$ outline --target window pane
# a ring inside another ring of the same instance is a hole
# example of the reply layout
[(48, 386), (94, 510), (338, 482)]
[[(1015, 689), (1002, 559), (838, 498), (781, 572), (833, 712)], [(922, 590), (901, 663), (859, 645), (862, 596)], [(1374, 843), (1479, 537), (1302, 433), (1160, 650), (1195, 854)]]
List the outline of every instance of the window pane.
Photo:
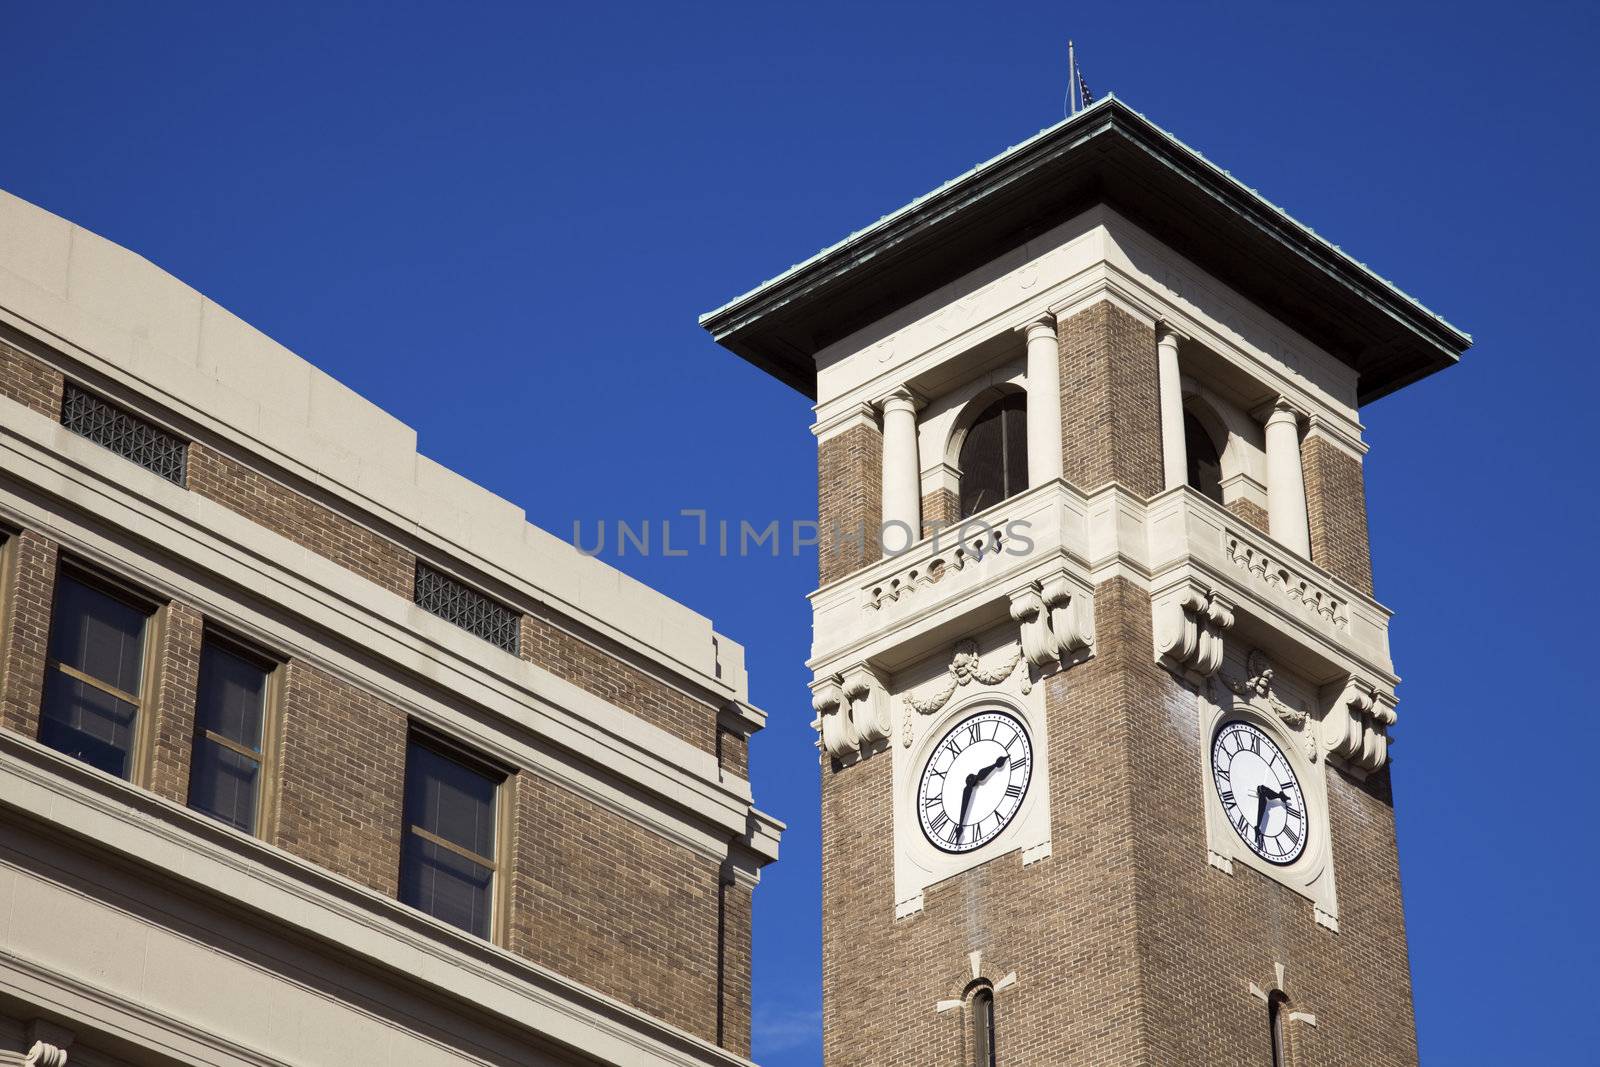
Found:
[(1004, 481), (1002, 428), (998, 410), (989, 409), (969, 429), (960, 452), (961, 517), (965, 518), (998, 502), (1004, 496)]
[(400, 896), (402, 901), (442, 920), (481, 937), (488, 937), (493, 874), (492, 870), (422, 838), (409, 830), (405, 836), (401, 875)]
[(212, 730), (243, 746), (259, 752), (269, 671), (262, 666), (234, 653), (215, 641), (208, 640), (204, 643), (199, 674), (196, 718), (198, 731)]
[(1220, 459), (1216, 445), (1199, 419), (1189, 412), (1185, 412), (1184, 419), (1188, 485), (1219, 503), (1223, 502)]
[(414, 742), (410, 747), (407, 795), (408, 825), (419, 826), (446, 840), (485, 857), (492, 857), (494, 852), (494, 805), (496, 782), (460, 763)]
[(119, 777), (126, 777), (133, 740), (133, 722), (138, 707), (52, 668), (47, 675), (41, 711), (39, 738), (41, 743)]
[(196, 738), (191, 778), (189, 803), (192, 808), (248, 833), (254, 833), (259, 789), (260, 763), (200, 736)]
[(144, 631), (148, 613), (108, 594), (64, 574), (58, 577), (52, 625), (50, 656), (127, 693), (138, 695), (142, 671)]
[(1008, 497), (1025, 491), (1028, 487), (1025, 396), (1013, 393), (1003, 401), (1003, 428), (1005, 463), (1004, 495)]

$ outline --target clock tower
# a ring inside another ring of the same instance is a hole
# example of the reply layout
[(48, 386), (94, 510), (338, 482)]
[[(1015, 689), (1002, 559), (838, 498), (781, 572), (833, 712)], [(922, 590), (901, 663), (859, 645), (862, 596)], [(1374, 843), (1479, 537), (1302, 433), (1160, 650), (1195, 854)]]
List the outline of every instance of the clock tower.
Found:
[(824, 1040), (827, 1067), (892, 1064), (1052, 1067), (1068, 1064), (1409, 1064), (1416, 1047), (1390, 784), (1397, 679), (1388, 649), (1389, 610), (1374, 598), (1364, 496), (1361, 406), (1456, 362), (1470, 339), (1121, 102), (1107, 98), (918, 199), (702, 319), (719, 343), (817, 399), (821, 558), (811, 659), (823, 806)]

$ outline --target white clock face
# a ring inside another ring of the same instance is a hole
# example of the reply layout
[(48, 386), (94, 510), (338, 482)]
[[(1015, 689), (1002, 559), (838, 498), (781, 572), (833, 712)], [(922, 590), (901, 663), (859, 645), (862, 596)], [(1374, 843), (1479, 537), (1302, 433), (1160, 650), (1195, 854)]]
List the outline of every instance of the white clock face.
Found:
[(984, 712), (962, 720), (941, 738), (929, 756), (921, 776), (917, 801), (923, 833), (934, 846), (946, 852), (967, 852), (982, 846), (1001, 832), (1016, 815), (1027, 792), (1032, 770), (1031, 745), (1026, 729), (1018, 719), (1003, 712)]
[(1305, 798), (1288, 758), (1263, 730), (1248, 722), (1236, 720), (1224, 723), (1215, 736), (1212, 753), (1212, 776), (1226, 817), (1245, 844), (1263, 859), (1278, 866), (1293, 863), (1305, 850), (1308, 827)]

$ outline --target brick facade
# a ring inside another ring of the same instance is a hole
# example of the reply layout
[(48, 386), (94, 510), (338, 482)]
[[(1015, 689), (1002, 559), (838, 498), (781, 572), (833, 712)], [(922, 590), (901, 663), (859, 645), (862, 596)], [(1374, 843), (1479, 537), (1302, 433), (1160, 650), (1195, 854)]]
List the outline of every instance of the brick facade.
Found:
[(707, 753), (717, 753), (717, 708), (707, 701), (698, 699), (610, 652), (597, 648), (598, 637), (586, 638), (575, 633), (576, 625), (530, 613), (521, 616), (521, 657), (548, 670), (567, 681), (610, 702)]
[(515, 952), (713, 1042), (718, 1037), (719, 864), (534, 774), (522, 774), (516, 784), (513, 874), (509, 947)]
[(944, 487), (922, 496), (921, 511), (924, 537), (931, 536), (935, 529), (947, 528), (957, 523), (960, 518), (959, 496), (954, 492)]
[(370, 530), (299, 493), (197, 442), (189, 447), (188, 488), (211, 499), (303, 547), (350, 570), (388, 590), (410, 600), (415, 578), (415, 556)]
[(0, 684), (3, 688), (3, 702), (0, 706), (0, 724), (30, 739), (37, 737), (58, 559), (58, 545), (30, 531), (25, 531), (9, 540), (5, 547), (11, 572), (3, 593), (4, 635), (3, 661), (0, 665)]
[(1063, 470), (1066, 481), (1087, 492), (1113, 481), (1140, 496), (1150, 496), (1163, 489), (1164, 479), (1159, 406), (1157, 353), (1154, 329), (1110, 302), (1103, 300), (1058, 323), (1063, 444)]
[(203, 618), (196, 609), (174, 601), (163, 612), (157, 656), (157, 675), (151, 707), (155, 717), (151, 733), (150, 789), (160, 795), (179, 804), (187, 803), (190, 768), (195, 725), (197, 691), (203, 627)]
[(1238, 516), (1261, 532), (1270, 534), (1268, 513), (1266, 509), (1255, 503), (1241, 498), (1234, 500), (1226, 505), (1229, 511)]
[(824, 1048), (828, 1066), (965, 1062), (966, 1010), (935, 1013), (935, 1002), (958, 996), (971, 982), (966, 953), (982, 949), (984, 972), (992, 980), (1016, 970), (1019, 982), (996, 996), (999, 1059), (1008, 1067), (1196, 1063), (1268, 1063), (1266, 1006), (1248, 993), (1249, 983), (1270, 987), (1276, 962), (1284, 962), (1292, 1009), (1317, 1015), (1318, 1029), (1291, 1024), (1294, 1067), (1356, 1063), (1414, 1065), (1416, 1054), (1392, 818), (1383, 775), (1366, 787), (1331, 770), (1329, 796), (1341, 905), (1341, 933), (1316, 926), (1307, 900), (1239, 866), (1230, 878), (1206, 863), (1198, 694), (1152, 662), (1148, 595), (1117, 578), (1096, 590), (1096, 657), (1046, 681), (1053, 841), (1051, 857), (1025, 868), (1014, 852), (928, 889), (923, 912), (894, 920), (891, 759), (885, 754), (823, 774)]
[(58, 371), (5, 342), (0, 340), (0, 394), (52, 419), (61, 417), (63, 401), (63, 375)]
[(397, 895), (408, 719), (396, 708), (304, 661), (294, 660), (285, 666), (284, 712), (278, 755), (279, 789), (275, 845), (390, 897)]
[(1302, 444), (1302, 459), (1313, 562), (1370, 596), (1373, 586), (1363, 472), (1360, 460), (1317, 434), (1308, 434)]
[(881, 558), (882, 494), (882, 433), (875, 426), (857, 425), (823, 440), (819, 446), (819, 584), (826, 585)]

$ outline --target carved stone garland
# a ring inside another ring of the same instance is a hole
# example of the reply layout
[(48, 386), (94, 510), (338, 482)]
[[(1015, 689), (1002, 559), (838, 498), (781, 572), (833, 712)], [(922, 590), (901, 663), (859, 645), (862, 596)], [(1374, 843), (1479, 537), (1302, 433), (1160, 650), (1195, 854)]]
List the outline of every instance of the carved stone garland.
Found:
[(1308, 760), (1315, 764), (1319, 755), (1317, 740), (1308, 726), (1310, 715), (1308, 709), (1291, 707), (1278, 696), (1273, 687), (1274, 670), (1266, 655), (1258, 648), (1248, 654), (1246, 664), (1248, 677), (1242, 679), (1231, 677), (1224, 671), (1219, 676), (1223, 684), (1236, 695), (1258, 705), (1265, 705), (1287, 727), (1296, 733)]
[[(956, 643), (943, 687), (926, 698), (919, 698), (913, 693), (907, 693), (903, 698), (902, 746), (910, 746), (913, 735), (913, 712), (923, 715), (930, 715), (939, 711), (947, 704), (958, 688), (975, 681), (984, 686), (996, 686), (1009, 678), (1022, 658), (1021, 650), (1014, 648), (1002, 663), (985, 666), (980, 658), (977, 641), (965, 639)], [(1031, 691), (1031, 682), (1024, 677), (1021, 690), (1025, 694)]]

